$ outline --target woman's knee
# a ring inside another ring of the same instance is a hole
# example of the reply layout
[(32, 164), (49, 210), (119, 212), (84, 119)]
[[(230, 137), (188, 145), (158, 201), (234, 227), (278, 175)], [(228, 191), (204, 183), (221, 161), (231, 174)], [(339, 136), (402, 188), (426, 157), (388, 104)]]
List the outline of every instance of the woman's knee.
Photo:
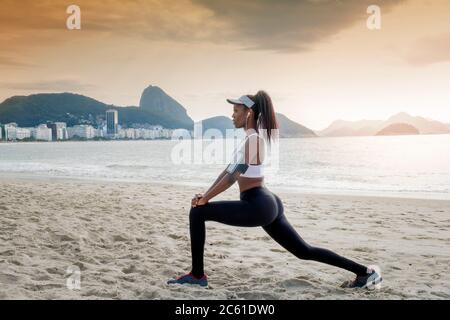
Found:
[(191, 221), (199, 219), (203, 219), (204, 213), (203, 213), (204, 211), (202, 206), (198, 206), (194, 207), (191, 207), (189, 215), (190, 222)]

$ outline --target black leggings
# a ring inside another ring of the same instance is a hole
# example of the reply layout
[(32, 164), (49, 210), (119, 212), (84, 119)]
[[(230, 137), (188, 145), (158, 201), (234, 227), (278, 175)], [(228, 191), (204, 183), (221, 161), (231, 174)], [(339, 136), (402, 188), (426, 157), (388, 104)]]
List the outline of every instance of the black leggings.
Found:
[(190, 221), (190, 228), (192, 263), (192, 272), (194, 276), (199, 277), (203, 276), (204, 272), (204, 266), (203, 261), (205, 238), (205, 221), (215, 221), (229, 225), (243, 227), (253, 227), (262, 226), (265, 231), (277, 242), (283, 247), (297, 257), (301, 259), (318, 261), (324, 263), (345, 269), (359, 275), (366, 275), (366, 267), (341, 256), (329, 250), (311, 246), (305, 242), (290, 224), (284, 214), (282, 203), (278, 196), (274, 194), (265, 187), (255, 187), (240, 193), (240, 201), (216, 201), (210, 202), (205, 205), (191, 208), (189, 217)]

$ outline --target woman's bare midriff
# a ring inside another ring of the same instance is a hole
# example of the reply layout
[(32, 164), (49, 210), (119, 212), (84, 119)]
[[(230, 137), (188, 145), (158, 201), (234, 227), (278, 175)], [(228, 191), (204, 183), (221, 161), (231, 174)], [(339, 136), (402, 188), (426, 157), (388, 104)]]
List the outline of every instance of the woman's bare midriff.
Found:
[(243, 192), (247, 190), (255, 187), (264, 186), (264, 178), (254, 178), (242, 177), (241, 175), (238, 179), (238, 183), (240, 191), (241, 192)]

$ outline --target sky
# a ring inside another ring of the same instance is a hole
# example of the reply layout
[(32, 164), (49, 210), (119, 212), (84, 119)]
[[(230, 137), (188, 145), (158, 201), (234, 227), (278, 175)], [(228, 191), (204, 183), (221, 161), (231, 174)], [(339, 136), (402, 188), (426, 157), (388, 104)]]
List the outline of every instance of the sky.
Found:
[[(48, 92), (72, 92), (86, 95), (106, 103), (125, 106), (138, 105), (141, 93), (148, 85), (157, 85), (183, 105), (195, 121), (218, 115), (231, 116), (232, 109), (225, 99), (266, 90), (272, 97), (276, 111), (314, 130), (324, 129), (334, 120), (386, 119), (391, 115), (402, 112), (450, 123), (450, 1), (446, 0), (225, 0), (43, 0), (0, 0), (0, 102), (11, 96)], [(81, 11), (81, 30), (69, 30), (66, 25), (68, 5), (77, 4)], [(366, 22), (373, 14), (367, 12), (369, 5), (378, 5), (381, 16), (380, 29), (369, 29)]]

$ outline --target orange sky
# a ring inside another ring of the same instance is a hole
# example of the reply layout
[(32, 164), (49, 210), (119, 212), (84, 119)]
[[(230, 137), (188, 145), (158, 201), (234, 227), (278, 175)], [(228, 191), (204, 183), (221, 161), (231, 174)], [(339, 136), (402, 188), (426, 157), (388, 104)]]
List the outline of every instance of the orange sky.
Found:
[[(68, 1), (0, 0), (0, 101), (14, 95), (26, 95), (39, 92), (74, 92), (84, 94), (105, 102), (120, 105), (137, 105), (143, 89), (150, 84), (159, 86), (185, 106), (194, 121), (217, 115), (232, 115), (225, 98), (266, 89), (272, 96), (277, 110), (312, 129), (322, 129), (335, 119), (384, 119), (397, 112), (403, 111), (450, 123), (450, 0), (353, 0), (343, 1), (195, 0), (142, 0)], [(71, 31), (66, 29), (66, 7), (74, 3), (81, 7), (82, 29)], [(371, 4), (380, 5), (382, 15), (382, 29), (374, 31), (366, 28), (367, 8)]]

